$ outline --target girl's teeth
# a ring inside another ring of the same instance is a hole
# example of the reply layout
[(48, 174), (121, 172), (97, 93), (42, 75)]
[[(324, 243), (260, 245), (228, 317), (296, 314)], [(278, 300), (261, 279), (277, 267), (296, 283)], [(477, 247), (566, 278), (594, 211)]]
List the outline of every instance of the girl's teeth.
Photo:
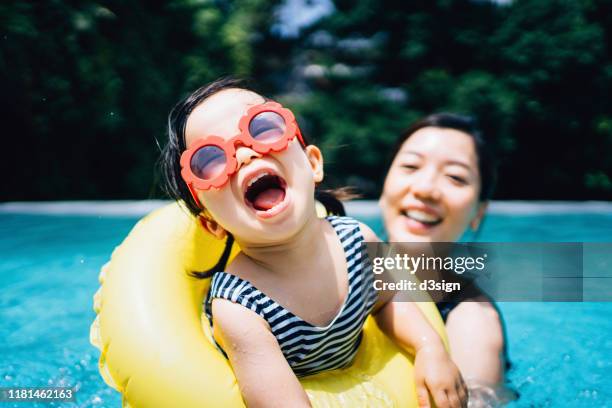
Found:
[(263, 177), (269, 175), (269, 173), (265, 172), (264, 172), (250, 180), (247, 186), (247, 188), (254, 184), (257, 181)]
[(436, 222), (440, 220), (440, 218), (428, 213), (418, 210), (411, 210), (407, 211), (407, 216), (421, 222), (433, 223)]

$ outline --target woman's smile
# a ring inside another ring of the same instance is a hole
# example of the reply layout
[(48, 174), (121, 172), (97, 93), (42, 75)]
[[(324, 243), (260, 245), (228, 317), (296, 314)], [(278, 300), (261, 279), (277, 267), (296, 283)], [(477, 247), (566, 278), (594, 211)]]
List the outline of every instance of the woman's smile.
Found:
[(405, 227), (411, 232), (418, 235), (431, 233), (433, 229), (442, 223), (444, 219), (440, 214), (440, 212), (430, 207), (422, 205), (424, 206), (412, 206), (400, 209), (399, 213), (404, 219)]

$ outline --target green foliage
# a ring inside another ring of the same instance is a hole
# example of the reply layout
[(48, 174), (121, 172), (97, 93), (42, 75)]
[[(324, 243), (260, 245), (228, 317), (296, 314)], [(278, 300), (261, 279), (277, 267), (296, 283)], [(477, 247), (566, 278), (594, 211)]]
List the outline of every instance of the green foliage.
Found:
[(81, 2), (54, 0), (23, 2), (11, 0), (0, 3), (0, 51), (1, 111), (4, 115), (6, 149), (2, 167), (5, 174), (0, 200), (115, 198), (145, 198), (158, 195), (154, 169), (159, 144), (163, 144), (166, 116), (173, 104), (188, 92), (223, 75), (236, 75), (254, 79), (254, 85), (267, 96), (276, 96), (296, 111), (306, 135), (323, 147), (330, 185), (354, 185), (372, 199), (378, 195), (390, 159), (389, 154), (400, 132), (419, 117), (437, 111), (448, 110), (477, 116), (486, 134), (501, 154), (500, 185), (496, 198), (567, 199), (612, 199), (612, 110), (610, 94), (612, 87), (612, 1), (602, 0), (575, 2), (563, 0), (517, 0), (501, 6), (487, 1), (447, 0), (398, 2), (387, 0), (335, 0), (335, 11), (293, 38), (282, 38), (273, 29), (280, 0), (176, 0), (169, 2)]
[[(400, 5), (390, 1), (363, 0), (358, 2), (336, 1), (336, 12), (310, 29), (308, 34), (312, 39), (323, 34), (332, 38), (334, 45), (316, 46), (316, 41), (304, 41), (313, 45), (308, 52), (311, 63), (321, 65), (327, 77), (313, 81), (312, 103), (323, 104), (310, 120), (321, 124), (318, 130), (328, 140), (345, 140), (341, 129), (325, 120), (326, 113), (338, 106), (350, 106), (354, 96), (347, 93), (362, 91), (351, 85), (367, 83), (371, 92), (392, 88), (405, 89), (407, 96), (404, 104), (385, 103), (376, 114), (394, 124), (388, 129), (407, 127), (410, 122), (403, 118), (413, 118), (438, 111), (452, 111), (477, 116), (485, 134), (500, 154), (500, 184), (496, 198), (563, 199), (612, 198), (609, 113), (612, 63), (610, 56), (612, 3), (608, 1), (574, 2), (558, 0), (523, 0), (500, 6), (490, 2), (452, 1), (405, 2)], [(353, 175), (361, 168), (372, 166), (376, 173), (387, 159), (383, 154), (377, 157), (379, 165), (373, 165), (370, 156), (355, 154), (341, 169)], [(387, 132), (376, 140), (381, 151), (389, 150), (395, 136)], [(351, 74), (339, 79), (330, 74), (332, 66), (342, 64)], [(381, 187), (377, 180), (375, 189), (365, 191), (374, 198)], [(334, 92), (337, 87), (346, 88), (344, 93)], [(329, 100), (318, 94), (333, 95)]]
[(170, 3), (124, 2), (69, 2), (48, 0), (34, 3), (4, 2), (0, 7), (0, 19), (3, 29), (0, 58), (1, 101), (6, 122), (13, 130), (4, 134), (12, 152), (2, 164), (5, 174), (13, 175), (4, 183), (0, 200), (148, 197), (155, 193), (154, 165), (158, 155), (158, 144), (165, 143), (164, 126), (169, 109), (189, 91), (221, 76), (231, 74), (250, 76), (257, 67), (257, 33), (266, 29), (275, 2), (248, 0), (224, 3), (211, 1), (174, 1)]

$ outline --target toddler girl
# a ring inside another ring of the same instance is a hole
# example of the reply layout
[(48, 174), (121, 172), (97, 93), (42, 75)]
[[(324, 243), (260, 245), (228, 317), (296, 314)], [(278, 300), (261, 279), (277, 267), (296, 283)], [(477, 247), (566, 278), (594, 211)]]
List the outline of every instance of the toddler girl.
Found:
[(459, 372), (448, 356), (439, 337), (413, 303), (391, 301), (393, 294), (374, 291), (371, 263), (361, 243), (379, 240), (368, 227), (348, 217), (331, 216), (324, 219), (317, 217), (315, 206), (315, 186), (323, 180), (323, 159), (319, 148), (305, 142), (291, 111), (244, 88), (235, 80), (221, 80), (199, 89), (175, 107), (169, 119), (170, 140), (163, 153), (162, 160), (168, 189), (175, 198), (183, 200), (208, 232), (221, 239), (229, 235), (240, 245), (241, 252), (224, 271), (215, 271), (205, 305), (217, 345), (229, 358), (247, 406), (311, 406), (297, 378), (350, 365), (358, 349), (365, 320), (370, 313), (374, 314), (380, 327), (400, 346), (415, 354), (415, 377), (419, 405), (429, 406), (429, 393), (439, 408), (466, 406), (466, 392)]

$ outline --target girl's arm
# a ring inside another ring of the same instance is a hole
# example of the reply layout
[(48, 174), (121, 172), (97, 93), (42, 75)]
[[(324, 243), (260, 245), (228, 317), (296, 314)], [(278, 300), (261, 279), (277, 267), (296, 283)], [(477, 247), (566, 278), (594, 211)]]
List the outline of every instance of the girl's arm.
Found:
[[(376, 320), (379, 326), (394, 342), (407, 351), (415, 355), (415, 380), (419, 407), (431, 407), (429, 393), (438, 408), (458, 408), (467, 406), (467, 391), (460, 372), (449, 356), (440, 337), (427, 320), (415, 303), (403, 301), (393, 301), (395, 294), (390, 291), (381, 291), (374, 312)], [(361, 231), (367, 243), (380, 241), (375, 233), (367, 226), (360, 224)], [(383, 275), (390, 276), (386, 271)]]
[(438, 408), (455, 407), (463, 407), (467, 405), (467, 391), (460, 372), (447, 353), (439, 336), (431, 326), (414, 302), (390, 301), (376, 313), (376, 319), (380, 328), (401, 347), (410, 352), (415, 354), (415, 380), (417, 391), (417, 396), (420, 407), (430, 407), (428, 391)]
[(288, 364), (277, 342), (268, 325), (259, 315), (244, 307), (224, 299), (214, 299), (212, 303), (215, 337), (229, 357), (234, 372), (245, 403), (249, 407), (311, 407), (310, 402), (306, 393)]

